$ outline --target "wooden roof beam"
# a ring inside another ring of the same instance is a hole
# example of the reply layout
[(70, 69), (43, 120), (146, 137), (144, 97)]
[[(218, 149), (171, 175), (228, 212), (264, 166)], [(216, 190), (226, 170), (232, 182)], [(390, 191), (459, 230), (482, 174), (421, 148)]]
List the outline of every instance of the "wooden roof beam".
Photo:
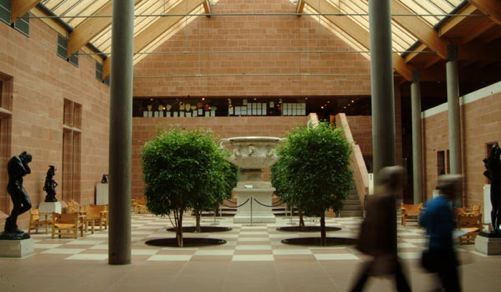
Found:
[(418, 16), (414, 17), (406, 16), (398, 16), (401, 15), (410, 14), (414, 14), (414, 12), (398, 0), (393, 0), (395, 1), (391, 1), (392, 5), (392, 14), (397, 14), (392, 16), (392, 19), (416, 37), (417, 37), (420, 42), (426, 45), (439, 56), (443, 59), (447, 59), (447, 49), (448, 43), (439, 37), (437, 32), (429, 25), (422, 19)]
[(103, 79), (104, 80), (111, 75), (111, 58), (110, 56), (104, 60), (103, 63), (102, 77)]
[(495, 23), (490, 21), (486, 21), (476, 26), (474, 31), (464, 35), (460, 40), (461, 44), (464, 44), (474, 40), (475, 39), (496, 25)]
[(14, 0), (12, 1), (11, 12), (11, 22), (13, 23), (19, 18), (23, 16), (38, 4), (42, 0)]
[(212, 13), (211, 7), (210, 0), (205, 0), (203, 3), (203, 5), (204, 11), (207, 17), (210, 18)]
[[(353, 20), (347, 16), (338, 16), (326, 15), (325, 18), (327, 19), (365, 48), (369, 49), (370, 45), (369, 37), (369, 32), (364, 28)], [(393, 53), (393, 68), (404, 78), (409, 81), (411, 81), (413, 76), (412, 75), (414, 68), (405, 62), (405, 61), (398, 53)], [(336, 6), (324, 0), (303, 0), (307, 5), (313, 9), (321, 13), (328, 14), (340, 14), (341, 12)]]
[(303, 0), (299, 0), (297, 3), (296, 10), (296, 14), (297, 12), (298, 16), (302, 16), (300, 15), (303, 14), (304, 9), (305, 5), (305, 1)]
[(469, 2), (479, 9), (481, 12), (489, 16), (496, 24), (501, 25), (501, 1), (497, 0), (469, 0)]
[[(101, 17), (87, 18), (74, 29), (69, 36), (68, 43), (68, 49), (67, 51), (68, 57), (74, 54), (81, 48), (87, 44), (91, 39), (100, 33), (109, 26), (112, 22), (112, 17), (102, 17), (112, 15), (113, 8), (112, 5), (112, 1), (108, 1), (92, 15), (97, 16), (101, 16)], [(134, 0), (135, 4), (136, 5), (143, 0)]]
[(422, 52), (428, 48), (427, 45), (420, 43), (417, 47), (412, 50), (414, 51), (410, 53), (405, 57), (405, 61), (408, 62), (409, 62), (419, 55)]
[(438, 32), (439, 37), (445, 36), (444, 35), (448, 32), (467, 19), (468, 17), (467, 15), (471, 15), (479, 11), (478, 10), (474, 5), (468, 4), (463, 8), (459, 11), (457, 13), (461, 15), (465, 15), (466, 16), (455, 16), (448, 19), (444, 24), (439, 27)]

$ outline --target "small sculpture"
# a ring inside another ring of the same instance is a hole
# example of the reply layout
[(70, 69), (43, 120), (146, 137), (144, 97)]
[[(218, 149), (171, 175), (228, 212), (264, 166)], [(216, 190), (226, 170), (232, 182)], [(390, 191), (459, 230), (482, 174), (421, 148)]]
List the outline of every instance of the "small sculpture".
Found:
[(108, 182), (108, 176), (107, 174), (103, 174), (101, 181), (102, 184), (107, 184)]
[(490, 180), (491, 184), (490, 196), (491, 200), (492, 207), (491, 216), (491, 222), (493, 233), (501, 233), (500, 229), (501, 221), (501, 162), (500, 157), (501, 153), (501, 149), (498, 144), (494, 144), (491, 149), (489, 156), (483, 160), (486, 170), (483, 174)]
[(17, 221), (18, 216), (29, 210), (31, 207), (31, 202), (28, 194), (23, 186), (23, 177), (32, 172), (28, 164), (32, 161), (32, 155), (26, 152), (22, 152), (20, 155), (12, 157), (7, 164), (9, 181), (8, 182), (7, 190), (11, 197), (13, 204), (13, 208), (10, 215), (6, 220), (5, 224), (4, 233), (0, 238), (9, 239), (23, 239), (31, 237), (18, 228)]
[(56, 195), (56, 190), (55, 190), (58, 184), (57, 183), (54, 179), (55, 173), (56, 168), (52, 165), (50, 165), (46, 176), (44, 185), (43, 189), (47, 194), (45, 200), (45, 202), (57, 202)]

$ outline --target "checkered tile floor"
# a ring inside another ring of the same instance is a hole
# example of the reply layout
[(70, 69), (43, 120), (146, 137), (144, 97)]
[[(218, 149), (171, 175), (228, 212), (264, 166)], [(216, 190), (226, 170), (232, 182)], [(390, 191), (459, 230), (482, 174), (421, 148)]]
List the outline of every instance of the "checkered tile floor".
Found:
[[(209, 260), (244, 261), (276, 261), (284, 258), (317, 261), (335, 261), (358, 260), (360, 256), (352, 247), (307, 247), (288, 245), (281, 243), (282, 239), (305, 236), (320, 236), (316, 233), (297, 233), (276, 231), (278, 226), (289, 226), (296, 223), (287, 218), (277, 218), (277, 224), (258, 224), (252, 225), (233, 224), (232, 218), (217, 218), (216, 222), (218, 226), (232, 227), (232, 231), (213, 233), (184, 233), (184, 237), (207, 237), (224, 239), (228, 242), (224, 245), (194, 248), (164, 248), (145, 245), (146, 240), (157, 238), (175, 237), (174, 233), (165, 230), (171, 225), (168, 219), (147, 214), (145, 215), (132, 215), (132, 256), (134, 261), (186, 261)], [(35, 244), (35, 253), (29, 257), (55, 256), (68, 260), (103, 261), (107, 259), (107, 242), (108, 236), (107, 231), (97, 231), (94, 235), (88, 234), (82, 238), (74, 239), (51, 239), (49, 234), (32, 234)], [(404, 228), (399, 225), (399, 242), (400, 256), (405, 259), (414, 259), (418, 257), (426, 239), (422, 230), (411, 225)], [(341, 227), (341, 231), (329, 232), (327, 236), (346, 237), (356, 237), (361, 218), (327, 218), (327, 225)], [(202, 225), (214, 225), (214, 218), (202, 218)], [(306, 225), (318, 225), (318, 221), (312, 218), (306, 220)], [(194, 218), (188, 217), (185, 222), (185, 226), (194, 225)]]

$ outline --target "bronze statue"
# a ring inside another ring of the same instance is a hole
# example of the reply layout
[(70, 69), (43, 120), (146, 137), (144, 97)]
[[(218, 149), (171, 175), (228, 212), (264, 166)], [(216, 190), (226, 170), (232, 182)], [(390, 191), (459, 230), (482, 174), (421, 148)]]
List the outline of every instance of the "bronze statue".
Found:
[(501, 153), (501, 149), (498, 144), (494, 144), (491, 149), (489, 156), (483, 160), (486, 170), (483, 174), (490, 180), (491, 186), (490, 195), (492, 207), (491, 216), (491, 221), (492, 229), (493, 233), (501, 233), (500, 229), (501, 221), (501, 162), (500, 157)]
[(55, 173), (56, 168), (52, 165), (50, 165), (46, 176), (44, 185), (43, 189), (47, 194), (45, 200), (45, 202), (57, 202), (56, 196), (56, 192), (55, 190), (58, 184), (57, 183), (54, 179)]
[(17, 222), (18, 216), (29, 210), (31, 207), (31, 202), (28, 194), (23, 186), (23, 177), (32, 172), (28, 164), (32, 161), (32, 155), (26, 152), (22, 152), (20, 155), (11, 157), (8, 163), (8, 178), (9, 176), (7, 190), (11, 197), (13, 204), (13, 208), (9, 217), (6, 219), (4, 233), (2, 237), (10, 239), (18, 239), (29, 238), (29, 235), (18, 229)]

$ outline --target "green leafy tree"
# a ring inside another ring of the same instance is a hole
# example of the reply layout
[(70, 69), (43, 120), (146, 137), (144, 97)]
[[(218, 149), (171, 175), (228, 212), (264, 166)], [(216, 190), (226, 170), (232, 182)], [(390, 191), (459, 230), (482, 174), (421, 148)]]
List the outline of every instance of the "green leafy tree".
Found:
[(201, 232), (201, 227), (200, 223), (201, 219), (201, 211), (212, 210), (216, 211), (225, 199), (231, 198), (233, 188), (237, 185), (237, 178), (238, 168), (230, 162), (224, 159), (225, 153), (221, 150), (216, 153), (215, 162), (215, 167), (211, 173), (211, 180), (207, 187), (206, 192), (199, 194), (200, 196), (196, 201), (193, 207), (196, 220), (196, 226), (195, 228), (196, 232)]
[[(290, 188), (290, 184), (288, 182), (286, 164), (286, 157), (282, 156), (276, 163), (271, 166), (271, 181), (276, 190), (275, 193), (279, 198), (291, 208), (291, 212), (293, 211), (293, 207), (297, 207), (297, 203), (294, 201), (294, 197), (292, 194), (293, 189)], [(298, 209), (299, 217), (299, 227), (305, 227), (303, 215), (303, 211)]]
[(343, 201), (349, 194), (353, 187), (352, 174), (349, 165), (350, 146), (344, 137), (341, 129), (333, 128), (322, 124), (315, 128), (299, 128), (291, 132), (288, 136), (286, 142), (279, 147), (278, 152), (279, 158), (275, 167), (275, 188), (285, 197), (285, 201), (291, 202), (308, 215), (320, 217), (321, 229), (321, 244), (325, 245), (326, 241), (325, 220), (325, 213), (330, 207), (337, 212), (342, 208)]
[(224, 194), (227, 190), (226, 179), (222, 174), (223, 155), (211, 135), (198, 131), (184, 131), (175, 129), (159, 135), (145, 144), (142, 155), (143, 170), (146, 189), (147, 207), (153, 214), (166, 216), (173, 215), (178, 246), (183, 247), (183, 238), (182, 229), (184, 212), (189, 209), (200, 208), (215, 201), (216, 193)]

